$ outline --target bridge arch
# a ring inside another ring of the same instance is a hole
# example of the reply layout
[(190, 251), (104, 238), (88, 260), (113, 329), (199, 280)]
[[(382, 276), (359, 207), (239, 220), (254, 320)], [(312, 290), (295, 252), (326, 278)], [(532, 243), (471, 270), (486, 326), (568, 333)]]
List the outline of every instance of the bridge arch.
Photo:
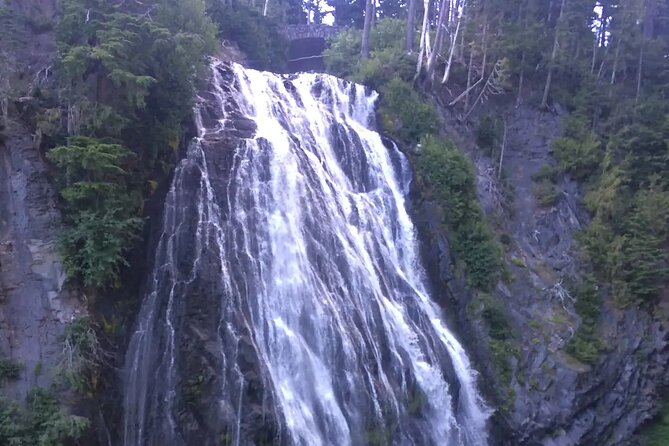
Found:
[(325, 67), (323, 57), (323, 53), (327, 46), (327, 40), (335, 35), (344, 28), (340, 27), (321, 24), (299, 24), (297, 25), (289, 25), (284, 28), (284, 33), (289, 40), (288, 63), (288, 70), (292, 72), (303, 71), (324, 71)]

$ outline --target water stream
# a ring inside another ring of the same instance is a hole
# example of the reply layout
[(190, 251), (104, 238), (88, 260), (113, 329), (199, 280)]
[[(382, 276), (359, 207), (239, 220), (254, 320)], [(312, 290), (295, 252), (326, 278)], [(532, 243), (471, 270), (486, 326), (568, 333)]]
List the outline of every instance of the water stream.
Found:
[[(476, 389), (476, 375), (463, 348), (443, 322), (440, 309), (432, 302), (419, 256), (415, 230), (405, 204), (412, 173), (406, 159), (392, 144), (385, 144), (372, 126), (376, 94), (360, 86), (323, 74), (301, 74), (287, 77), (212, 61), (212, 80), (197, 109), (199, 132), (177, 170), (165, 203), (163, 230), (136, 331), (127, 353), (124, 398), (124, 445), (129, 446), (194, 444), (194, 438), (207, 438), (200, 426), (221, 424), (225, 430), (208, 444), (257, 445), (250, 420), (272, 418), (276, 428), (267, 444), (317, 446), (382, 444), (405, 445), (487, 445), (486, 422), (489, 413)], [(191, 410), (188, 390), (194, 378), (185, 374), (190, 348), (202, 350), (210, 411)], [(255, 123), (255, 131), (239, 136), (240, 124)], [(193, 308), (205, 299), (208, 308)]]

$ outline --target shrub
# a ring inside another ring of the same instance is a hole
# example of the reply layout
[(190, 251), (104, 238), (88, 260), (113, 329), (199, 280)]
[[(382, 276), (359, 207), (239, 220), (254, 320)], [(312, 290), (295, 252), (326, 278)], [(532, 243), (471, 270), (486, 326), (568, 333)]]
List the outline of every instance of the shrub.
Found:
[(81, 394), (93, 394), (97, 388), (99, 378), (104, 360), (106, 354), (101, 345), (94, 326), (88, 318), (79, 318), (70, 323), (66, 328), (65, 335), (63, 339), (63, 355), (58, 366), (60, 378), (64, 378), (66, 386)]
[(27, 404), (24, 409), (17, 404), (8, 400), (0, 398), (0, 444), (15, 446), (55, 446), (69, 444), (79, 438), (85, 432), (89, 425), (89, 421), (81, 417), (68, 415), (61, 411), (57, 399), (50, 393), (43, 389), (38, 388), (31, 391), (27, 398)]
[(381, 101), (378, 112), (381, 117), (384, 129), (391, 135), (400, 141), (406, 144), (417, 141), (425, 135), (436, 132), (438, 125), (438, 116), (435, 107), (412, 88), (411, 84), (396, 78), (381, 87)]
[(20, 375), (20, 373), (23, 369), (23, 365), (11, 359), (0, 359), (0, 382), (7, 380), (17, 379)]
[(324, 53), (326, 67), (329, 73), (358, 82), (364, 83), (378, 89), (393, 78), (398, 77), (404, 80), (410, 80), (413, 76), (415, 69), (415, 57), (407, 55), (403, 48), (405, 29), (404, 20), (387, 18), (378, 21), (372, 30), (370, 37), (370, 57), (365, 61), (361, 63), (360, 59), (361, 39), (361, 31), (357, 29), (347, 29), (339, 33), (329, 41), (329, 46)]
[(575, 288), (574, 294), (575, 302), (575, 308), (581, 319), (581, 324), (574, 335), (567, 344), (566, 351), (572, 356), (583, 363), (590, 364), (594, 363), (599, 357), (600, 352), (603, 350), (604, 346), (601, 339), (597, 333), (597, 325), (600, 314), (601, 302), (601, 298), (594, 277), (587, 275)]
[(468, 158), (449, 141), (428, 135), (421, 140), (421, 154), (416, 157), (415, 170), (443, 212), (444, 223), (448, 229), (456, 257), (464, 262), (470, 286), (483, 290), (491, 290), (499, 278), (501, 253), (488, 228), (477, 197), (474, 169)]
[(578, 180), (584, 180), (597, 169), (601, 161), (602, 156), (601, 143), (597, 135), (585, 128), (584, 121), (575, 117), (567, 120), (565, 132), (566, 136), (555, 140), (552, 147), (555, 155), (559, 162), (562, 169), (573, 177)]
[(653, 420), (649, 426), (642, 430), (641, 436), (644, 440), (643, 444), (646, 446), (666, 446), (669, 442), (669, 402), (665, 397), (665, 400), (658, 416)]
[(285, 68), (287, 61), (288, 40), (282, 32), (280, 23), (269, 17), (264, 17), (260, 11), (240, 3), (232, 2), (230, 6), (226, 6), (224, 2), (215, 2), (207, 11), (219, 28), (219, 38), (227, 39), (235, 42), (248, 58), (251, 66), (257, 69), (265, 69), (279, 71)]
[(495, 148), (499, 142), (499, 121), (488, 115), (482, 118), (478, 128), (476, 137), (478, 146), (485, 151), (489, 156), (493, 153)]
[(559, 197), (561, 193), (557, 186), (547, 181), (541, 181), (533, 185), (533, 192), (538, 202), (541, 207), (550, 207), (555, 205), (558, 201)]
[(68, 146), (57, 147), (48, 152), (47, 157), (58, 167), (58, 179), (66, 210), (65, 229), (61, 235), (60, 248), (64, 266), (69, 276), (81, 279), (86, 286), (102, 287), (116, 284), (120, 267), (127, 264), (123, 254), (130, 248), (142, 225), (142, 219), (138, 218), (141, 201), (138, 192), (132, 193), (127, 180), (127, 172), (124, 168), (132, 157), (132, 152), (117, 144), (111, 144), (90, 138), (71, 138)]
[(353, 81), (365, 84), (377, 89), (383, 88), (384, 85), (397, 78), (408, 82), (412, 80), (415, 69), (416, 62), (415, 55), (408, 55), (404, 50), (393, 48), (389, 48), (381, 50), (375, 51), (371, 57), (360, 64), (358, 72), (351, 77)]
[(338, 34), (329, 41), (329, 46), (324, 52), (324, 59), (327, 71), (336, 76), (344, 78), (349, 78), (357, 73), (361, 43), (361, 34), (359, 30), (353, 29), (346, 29)]

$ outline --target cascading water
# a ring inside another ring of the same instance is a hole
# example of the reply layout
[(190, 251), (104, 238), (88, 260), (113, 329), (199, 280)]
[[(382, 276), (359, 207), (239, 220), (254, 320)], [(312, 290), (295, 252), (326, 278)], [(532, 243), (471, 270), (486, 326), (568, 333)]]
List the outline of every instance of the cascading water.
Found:
[(163, 232), (157, 248), (153, 273), (126, 360), (124, 442), (125, 446), (230, 444), (329, 445), (487, 445), (486, 424), (488, 412), (475, 388), (475, 374), (462, 347), (442, 322), (439, 309), (430, 300), (418, 254), (414, 228), (404, 205), (411, 174), (405, 157), (370, 128), (377, 94), (325, 74), (301, 74), (289, 77), (249, 70), (215, 61), (209, 91), (202, 96), (198, 110), (199, 133), (178, 168), (165, 204)]

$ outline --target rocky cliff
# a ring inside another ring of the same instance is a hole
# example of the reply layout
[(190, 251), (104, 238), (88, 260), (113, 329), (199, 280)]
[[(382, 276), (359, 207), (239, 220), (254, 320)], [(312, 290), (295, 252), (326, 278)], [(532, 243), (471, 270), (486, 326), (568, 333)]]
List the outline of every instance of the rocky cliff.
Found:
[(61, 339), (66, 323), (82, 311), (77, 299), (65, 283), (65, 276), (55, 248), (60, 218), (56, 205), (56, 195), (48, 177), (39, 137), (31, 111), (36, 100), (32, 95), (36, 89), (48, 85), (55, 52), (55, 44), (50, 24), (55, 19), (56, 9), (55, 0), (8, 0), (0, 3), (3, 16), (3, 35), (0, 41), (0, 88), (2, 107), (0, 122), (0, 358), (11, 360), (23, 366), (19, 378), (4, 386), (3, 393), (22, 399), (31, 387), (49, 385), (61, 356)]
[[(580, 363), (564, 351), (581, 322), (571, 298), (565, 294), (567, 281), (583, 272), (574, 240), (575, 233), (587, 223), (588, 216), (579, 205), (581, 190), (567, 177), (558, 178), (559, 194), (550, 206), (542, 206), (534, 194), (532, 177), (543, 165), (555, 163), (549, 146), (560, 133), (561, 114), (542, 112), (530, 105), (515, 106), (502, 100), (485, 105), (473, 124), (462, 124), (444, 108), (445, 131), (469, 154), (477, 167), (480, 198), (496, 232), (509, 237), (504, 260), (509, 273), (490, 297), (500, 305), (511, 327), (513, 351), (509, 356), (510, 380), (503, 379), (490, 353), (489, 326), (470, 312), (476, 301), (458, 271), (444, 231), (429, 199), (417, 189), (412, 192), (414, 217), (423, 239), (423, 250), (435, 293), (449, 312), (482, 375), (483, 388), (500, 408), (495, 418), (495, 438), (500, 444), (561, 446), (633, 444), (632, 433), (655, 413), (660, 396), (667, 383), (669, 359), (665, 321), (633, 306), (622, 310), (605, 303), (598, 331), (607, 348), (593, 365)], [(55, 194), (48, 177), (39, 135), (30, 112), (36, 87), (48, 89), (55, 48), (51, 25), (57, 12), (56, 0), (0, 0), (5, 28), (0, 49), (0, 359), (14, 359), (23, 366), (20, 377), (1, 388), (3, 394), (21, 399), (32, 386), (50, 384), (61, 357), (61, 339), (66, 323), (83, 312), (81, 297), (68, 287), (55, 248), (60, 219)], [(506, 116), (508, 134), (503, 166), (507, 174), (503, 182), (497, 177), (498, 160), (485, 156), (477, 145), (474, 128), (485, 112)], [(184, 345), (199, 344), (202, 350), (189, 351), (183, 368), (202, 370), (189, 390), (203, 392), (216, 381), (208, 365), (188, 358), (207, 355), (207, 335), (200, 327), (214, 330), (205, 312), (209, 303), (194, 290), (194, 296), (202, 298), (201, 309), (187, 316), (195, 321), (189, 336), (182, 340)], [(191, 403), (184, 422), (200, 423), (214, 429), (216, 421), (203, 405)], [(253, 407), (248, 419), (263, 418), (260, 409)], [(493, 390), (501, 386), (509, 390), (501, 397)]]
[[(454, 268), (456, 262), (431, 201), (419, 190), (413, 190), (414, 215), (424, 241), (423, 250), (437, 292), (460, 328), (461, 337), (477, 360), (491, 396), (499, 408), (495, 418), (496, 437), (500, 444), (561, 446), (636, 444), (632, 437), (635, 430), (655, 414), (667, 382), (666, 372), (669, 362), (665, 322), (639, 308), (616, 309), (610, 302), (605, 302), (598, 331), (605, 344), (601, 357), (592, 365), (582, 364), (565, 352), (565, 347), (581, 323), (567, 284), (584, 272), (574, 240), (576, 234), (588, 221), (587, 213), (578, 205), (582, 194), (575, 182), (562, 175), (558, 181), (558, 195), (552, 204), (542, 206), (533, 187), (533, 178), (543, 166), (557, 164), (551, 153), (551, 143), (560, 133), (562, 113), (548, 113), (531, 106), (513, 104), (503, 99), (485, 105), (479, 116), (467, 125), (461, 123), (451, 111), (442, 108), (446, 133), (468, 152), (477, 169), (479, 196), (491, 224), (506, 243), (504, 256), (507, 273), (491, 297), (510, 324), (512, 335), (510, 352), (507, 357), (511, 370), (508, 382), (500, 373), (491, 354), (491, 340), (485, 323), (470, 311), (478, 303)], [(502, 179), (498, 174), (499, 159), (490, 159), (476, 144), (476, 129), (482, 116), (487, 113), (506, 118), (507, 130)], [(499, 388), (508, 388), (500, 398)]]

